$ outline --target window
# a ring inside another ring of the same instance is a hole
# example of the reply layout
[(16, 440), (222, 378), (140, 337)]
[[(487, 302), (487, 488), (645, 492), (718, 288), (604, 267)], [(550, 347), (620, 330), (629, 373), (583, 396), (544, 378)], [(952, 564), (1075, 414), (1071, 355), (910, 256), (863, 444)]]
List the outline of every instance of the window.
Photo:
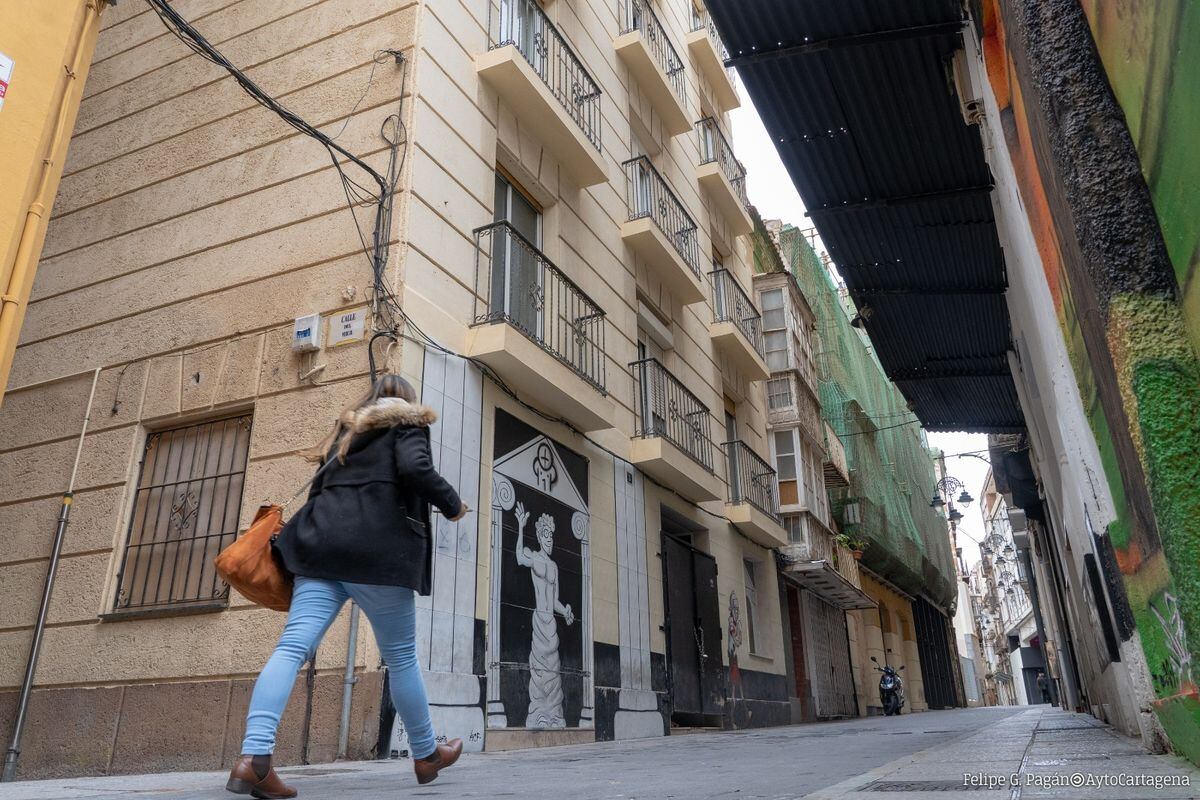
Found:
[(776, 372), (788, 369), (787, 336), (787, 331), (772, 331), (764, 333), (764, 340), (767, 366), (770, 371)]
[(778, 480), (795, 480), (797, 476), (794, 437), (791, 430), (774, 432), (776, 469)]
[(511, 181), (498, 171), (495, 176), (493, 221), (497, 223), (506, 222), (512, 229), (498, 228), (492, 243), (492, 275), (490, 297), (492, 315), (504, 318), (539, 339), (542, 334), (542, 316), (538, 298), (542, 296), (539, 258), (536, 249), (541, 246), (541, 212)]
[(149, 434), (145, 446), (127, 541), (119, 576), (115, 610), (124, 611), (202, 604), (228, 600), (228, 589), (215, 572), (212, 559), (237, 536), (251, 426), (250, 414)]
[(804, 515), (787, 515), (782, 518), (783, 525), (788, 535), (788, 541), (791, 543), (806, 543), (808, 540), (808, 525), (807, 520)]
[(745, 620), (748, 645), (750, 653), (759, 653), (756, 631), (758, 627), (757, 617), (758, 611), (757, 574), (757, 565), (749, 559), (744, 559), (745, 583)]
[(793, 407), (794, 401), (790, 376), (771, 379), (768, 383), (768, 401), (770, 410), (774, 410)]
[(775, 289), (762, 292), (760, 300), (764, 330), (782, 330), (787, 328), (786, 323), (783, 293), (783, 289)]
[(774, 432), (774, 450), (780, 506), (794, 506), (800, 504), (801, 500), (798, 495), (799, 489), (797, 478), (797, 459), (795, 451), (795, 439), (791, 429)]
[(767, 367), (773, 372), (785, 370), (789, 368), (786, 314), (784, 306), (783, 289), (773, 289), (761, 293), (760, 297)]

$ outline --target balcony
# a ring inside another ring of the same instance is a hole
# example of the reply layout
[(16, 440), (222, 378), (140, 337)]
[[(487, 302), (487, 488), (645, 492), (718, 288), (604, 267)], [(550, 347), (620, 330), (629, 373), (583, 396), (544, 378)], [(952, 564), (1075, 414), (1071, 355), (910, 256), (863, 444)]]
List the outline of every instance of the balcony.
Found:
[(780, 523), (778, 487), (775, 470), (745, 443), (740, 441), (729, 441), (725, 445), (729, 497), (725, 507), (725, 515), (737, 528), (757, 543), (769, 549), (788, 544), (786, 534)]
[(489, 11), (489, 50), (476, 57), (476, 70), (481, 79), (495, 90), (503, 101), (516, 115), (525, 130), (536, 136), (574, 179), (583, 187), (608, 182), (609, 175), (601, 150), (601, 91), (570, 46), (541, 10), (536, 0), (492, 0)]
[(827, 602), (842, 609), (871, 608), (876, 604), (862, 589), (858, 565), (849, 551), (835, 542), (831, 532), (812, 515), (806, 513), (784, 517), (783, 522), (787, 532), (788, 543), (780, 549), (778, 563), (785, 578), (813, 592)]
[(824, 427), (826, 446), (823, 462), (823, 471), (827, 488), (845, 488), (849, 486), (849, 474), (847, 456), (844, 445), (837, 433), (826, 423)]
[(717, 500), (723, 497), (722, 485), (714, 470), (714, 447), (711, 438), (711, 414), (708, 408), (656, 359), (649, 358), (630, 363), (630, 369), (635, 383), (636, 425), (630, 461), (656, 480), (694, 502)]
[(488, 365), (508, 383), (523, 389), (523, 394), (536, 398), (545, 411), (563, 417), (583, 431), (603, 430), (614, 426), (615, 404), (606, 392), (605, 313), (534, 246), (505, 221), (474, 230), (476, 247), (474, 320), (468, 342), (468, 355)]
[(711, 273), (713, 290), (714, 320), (709, 327), (710, 337), (717, 348), (724, 352), (741, 373), (751, 381), (766, 380), (771, 374), (766, 365), (761, 316), (749, 297), (741, 288), (728, 270), (721, 268)]
[(669, 39), (666, 31), (647, 0), (618, 0), (619, 12), (619, 34), (613, 43), (618, 56), (628, 69), (632, 79), (640, 86), (663, 123), (665, 130), (672, 136), (686, 133), (690, 125), (690, 116), (687, 111), (685, 65)]
[(645, 260), (652, 274), (685, 304), (702, 302), (705, 298), (699, 264), (699, 241), (697, 225), (646, 155), (624, 162), (629, 218), (621, 226), (621, 238)]
[(713, 99), (722, 113), (740, 107), (740, 100), (734, 83), (732, 70), (725, 65), (728, 53), (706, 9), (702, 10), (693, 7), (691, 32), (687, 36), (687, 46), (693, 60), (713, 91)]
[(700, 161), (697, 170), (697, 177), (700, 184), (708, 194), (727, 222), (730, 232), (735, 236), (747, 234), (753, 230), (753, 221), (749, 213), (745, 179), (746, 169), (734, 156), (732, 147), (714, 119), (710, 117), (696, 122), (696, 129), (699, 141)]

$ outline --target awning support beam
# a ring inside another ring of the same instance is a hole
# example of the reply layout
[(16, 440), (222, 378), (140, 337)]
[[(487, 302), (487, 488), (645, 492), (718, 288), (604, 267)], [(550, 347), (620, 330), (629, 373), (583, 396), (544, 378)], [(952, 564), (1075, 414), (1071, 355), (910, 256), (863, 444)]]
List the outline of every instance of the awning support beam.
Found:
[[(1003, 285), (993, 286), (959, 287), (921, 287), (917, 286), (903, 287), (855, 288), (849, 289), (850, 294), (855, 297), (867, 297), (889, 295), (951, 296), (974, 295), (996, 295), (1005, 293), (1008, 287)], [(863, 267), (864, 270), (875, 269), (874, 267)]]
[(792, 57), (837, 49), (865, 46), (885, 42), (929, 37), (960, 32), (966, 23), (965, 19), (955, 21), (908, 27), (837, 37), (794, 45), (784, 46), (735, 55), (725, 60), (725, 65), (738, 67), (765, 61)]
[(994, 188), (994, 183), (956, 188), (945, 190), (886, 198), (867, 199), (847, 202), (826, 208), (809, 209), (805, 216), (813, 217), (874, 208), (880, 208), (953, 199), (980, 194), (990, 193)]

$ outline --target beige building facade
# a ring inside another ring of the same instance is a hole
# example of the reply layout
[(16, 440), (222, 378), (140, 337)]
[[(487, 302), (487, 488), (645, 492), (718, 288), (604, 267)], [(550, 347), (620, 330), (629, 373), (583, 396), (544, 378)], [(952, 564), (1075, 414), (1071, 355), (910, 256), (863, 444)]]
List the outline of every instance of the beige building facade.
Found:
[[(374, 360), (407, 376), (442, 419), (433, 429), (435, 459), (476, 513), (435, 526), (433, 594), (419, 603), (419, 642), (439, 734), (463, 737), (474, 750), (662, 735), (676, 727), (764, 725), (791, 719), (775, 548), (786, 544), (767, 437), (764, 352), (750, 276), (744, 175), (727, 137), (737, 93), (703, 9), (689, 0), (408, 2), (401, 0), (321, 0), (283, 7), (267, 0), (177, 0), (174, 7), (270, 94), (381, 172), (395, 152), (399, 179), (382, 279), (374, 277), (338, 175), (321, 147), (251, 100), (221, 69), (188, 51), (145, 6), (128, 2), (106, 10), (0, 420), (0, 528), (10, 534), (0, 567), (5, 606), (0, 627), (0, 714), (8, 730), (27, 657), (61, 496), (76, 465), (75, 493), (21, 756), (22, 777), (220, 767), (236, 757), (250, 688), (285, 619), (227, 593), (211, 569), (212, 556), (248, 525), (260, 503), (287, 499), (312, 470), (297, 454), (320, 440), (339, 411), (369, 388), (368, 340), (389, 318), (383, 291), (398, 299), (398, 340), (375, 343)], [(347, 737), (352, 758), (404, 753), (407, 740), (385, 704), (385, 671), (365, 625), (350, 649), (345, 611), (299, 679), (281, 729), (278, 755), (284, 764), (335, 757), (348, 652), (356, 667)], [(552, 637), (534, 632), (533, 574), (514, 559), (515, 542), (550, 536), (564, 606)], [(300, 353), (293, 345), (317, 332), (322, 341)], [(357, 218), (369, 234), (371, 208), (356, 206)]]

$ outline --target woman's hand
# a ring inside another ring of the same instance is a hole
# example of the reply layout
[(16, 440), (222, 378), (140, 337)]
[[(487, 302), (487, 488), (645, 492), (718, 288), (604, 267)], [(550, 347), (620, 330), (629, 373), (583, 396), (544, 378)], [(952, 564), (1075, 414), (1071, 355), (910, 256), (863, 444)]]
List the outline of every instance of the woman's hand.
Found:
[(460, 508), (457, 514), (449, 518), (452, 521), (457, 521), (465, 517), (470, 510), (469, 506), (464, 502), (460, 502)]

